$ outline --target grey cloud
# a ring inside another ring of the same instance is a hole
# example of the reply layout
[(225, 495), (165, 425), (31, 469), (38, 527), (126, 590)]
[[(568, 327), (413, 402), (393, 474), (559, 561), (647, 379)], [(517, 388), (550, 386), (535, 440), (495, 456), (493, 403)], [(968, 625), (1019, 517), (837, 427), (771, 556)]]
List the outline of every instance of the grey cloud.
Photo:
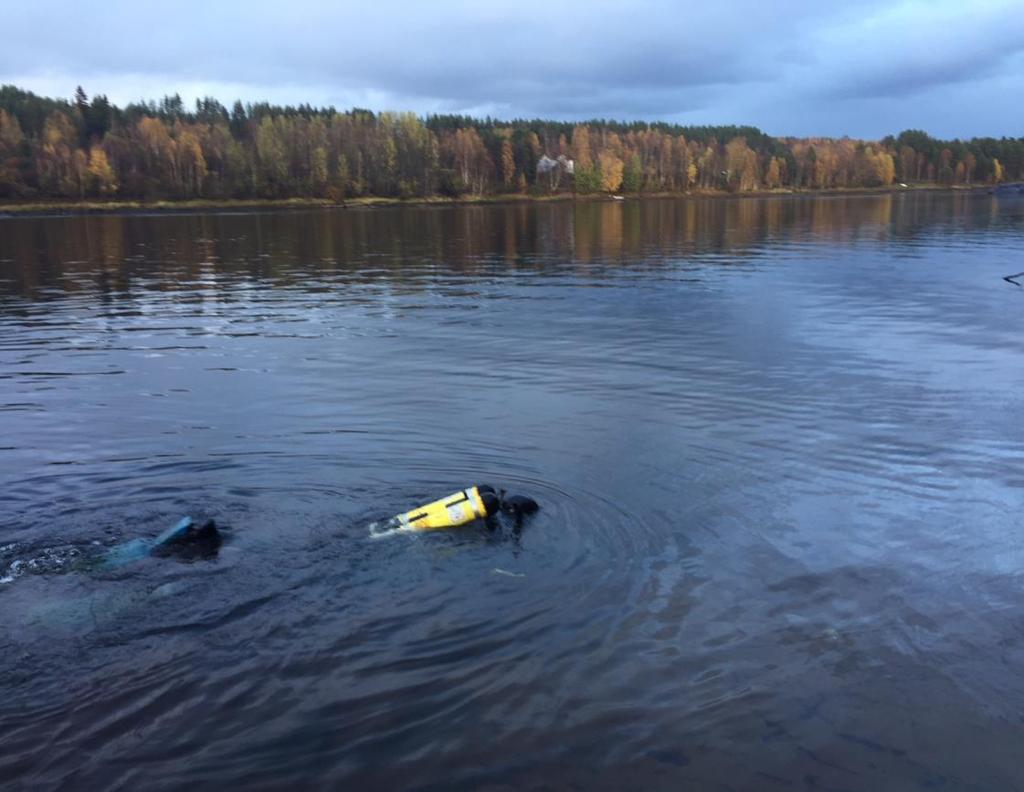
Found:
[(934, 38), (931, 30), (923, 30), (920, 39), (902, 42), (890, 39), (880, 43), (879, 52), (868, 53), (863, 60), (849, 63), (840, 77), (821, 91), (822, 95), (841, 98), (886, 97), (908, 97), (934, 88), (977, 81), (997, 75), (1024, 51), (1024, 17), (1018, 13), (976, 18), (954, 30), (946, 30)]
[[(114, 0), (85, 10), (67, 0), (45, 4), (18, 4), (5, 12), (8, 46), (0, 50), (0, 82), (18, 79), (31, 85), (82, 84), (91, 92), (109, 92), (103, 80), (138, 88), (115, 101), (136, 100), (160, 84), (159, 95), (199, 85), (245, 92), (243, 96), (319, 104), (372, 100), (376, 109), (461, 112), (481, 108), (508, 116), (612, 117), (757, 124), (779, 133), (820, 134), (839, 128), (863, 135), (866, 107), (876, 101), (879, 136), (899, 129), (881, 128), (881, 122), (945, 131), (960, 123), (947, 101), (923, 100), (902, 108), (886, 102), (890, 97), (918, 95), (929, 89), (970, 84), (985, 96), (988, 83), (1020, 70), (1014, 59), (1024, 33), (1011, 2), (970, 6), (943, 0), (925, 6), (911, 0), (861, 0), (836, 5), (808, 0), (734, 0), (686, 5), (666, 0), (559, 2), (523, 0), (514, 4), (483, 4), (453, 0), (422, 3), (297, 0), (284, 4), (184, 0), (172, 6)], [(1012, 132), (1020, 111), (988, 109), (992, 135)], [(956, 45), (933, 46), (927, 35)], [(960, 19), (950, 35), (940, 32)]]

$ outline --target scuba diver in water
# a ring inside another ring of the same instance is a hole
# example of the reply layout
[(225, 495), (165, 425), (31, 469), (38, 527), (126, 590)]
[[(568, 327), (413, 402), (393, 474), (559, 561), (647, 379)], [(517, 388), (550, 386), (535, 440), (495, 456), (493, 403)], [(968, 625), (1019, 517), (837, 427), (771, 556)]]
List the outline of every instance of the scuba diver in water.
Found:
[[(0, 583), (10, 582), (22, 572), (84, 571), (91, 572), (111, 571), (150, 557), (167, 558), (183, 561), (211, 560), (217, 557), (225, 535), (212, 519), (200, 525), (187, 516), (153, 538), (135, 538), (107, 548), (99, 555), (92, 554), (84, 555), (75, 547), (66, 553), (51, 553), (42, 558), (25, 561), (17, 559), (3, 565), (4, 558), (0, 557)], [(536, 501), (524, 495), (511, 495), (487, 485), (476, 485), (371, 526), (370, 535), (375, 538), (402, 533), (428, 531), (458, 527), (480, 520), (493, 532), (501, 526), (501, 516), (512, 521), (512, 534), (519, 536), (524, 519), (538, 511), (539, 507)]]
[[(487, 485), (476, 485), (392, 518), (384, 523), (370, 526), (370, 535), (376, 537), (404, 532), (414, 532), (453, 528), (481, 519), (492, 532), (499, 527), (498, 516), (503, 515), (512, 520), (514, 533), (518, 535), (526, 517), (538, 511), (539, 505), (531, 498), (521, 495), (511, 495)], [(172, 558), (185, 561), (209, 560), (217, 555), (223, 540), (222, 532), (212, 519), (199, 526), (188, 516), (153, 539), (138, 538), (112, 547), (101, 556), (95, 568), (112, 569), (149, 557)]]

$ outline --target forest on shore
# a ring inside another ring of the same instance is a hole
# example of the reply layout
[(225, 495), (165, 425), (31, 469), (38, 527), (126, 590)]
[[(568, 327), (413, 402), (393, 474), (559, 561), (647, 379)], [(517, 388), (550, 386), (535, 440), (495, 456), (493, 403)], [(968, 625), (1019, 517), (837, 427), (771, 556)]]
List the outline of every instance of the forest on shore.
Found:
[(80, 87), (71, 100), (41, 97), (10, 85), (0, 86), (0, 200), (190, 200), (320, 198), (335, 201), (364, 197), (402, 198), (621, 193), (746, 192), (779, 189), (818, 190), (883, 187), (896, 183), (970, 186), (1024, 180), (1024, 138), (975, 138), (968, 141), (935, 139), (923, 131), (908, 130), (875, 142), (842, 138), (778, 138), (748, 126), (678, 126), (669, 123), (478, 119), (462, 116), (381, 112), (235, 102), (230, 110), (213, 98), (199, 99), (190, 110), (178, 95), (117, 107), (101, 94), (90, 98)]

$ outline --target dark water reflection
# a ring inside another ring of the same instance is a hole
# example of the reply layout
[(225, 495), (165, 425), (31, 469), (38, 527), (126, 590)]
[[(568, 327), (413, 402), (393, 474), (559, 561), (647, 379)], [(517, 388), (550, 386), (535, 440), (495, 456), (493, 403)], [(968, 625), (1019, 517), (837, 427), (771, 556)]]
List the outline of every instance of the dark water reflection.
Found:
[[(1024, 786), (1024, 625), (1020, 505), (1024, 471), (1024, 293), (1000, 279), (1024, 268), (1024, 203), (1010, 197), (922, 194), (856, 198), (560, 204), (263, 214), (0, 219), (0, 781), (8, 788), (380, 788), (1009, 789)], [(479, 479), (531, 494), (543, 507), (520, 537), (477, 529), (372, 542), (366, 523)], [(188, 512), (232, 528), (216, 562), (149, 561), (102, 576), (61, 572), (102, 544), (157, 532)]]

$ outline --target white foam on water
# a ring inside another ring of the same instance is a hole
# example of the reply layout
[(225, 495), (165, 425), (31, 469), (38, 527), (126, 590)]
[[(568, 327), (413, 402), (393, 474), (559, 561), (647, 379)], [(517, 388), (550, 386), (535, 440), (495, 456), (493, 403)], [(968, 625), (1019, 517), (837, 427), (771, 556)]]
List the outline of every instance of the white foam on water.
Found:
[(522, 573), (518, 573), (495, 567), (492, 571), (496, 574), (512, 577), (523, 578), (527, 576)]
[(391, 537), (396, 535), (413, 533), (415, 532), (412, 528), (400, 527), (378, 531), (375, 525), (371, 525), (369, 529), (369, 535), (371, 539), (379, 539)]

